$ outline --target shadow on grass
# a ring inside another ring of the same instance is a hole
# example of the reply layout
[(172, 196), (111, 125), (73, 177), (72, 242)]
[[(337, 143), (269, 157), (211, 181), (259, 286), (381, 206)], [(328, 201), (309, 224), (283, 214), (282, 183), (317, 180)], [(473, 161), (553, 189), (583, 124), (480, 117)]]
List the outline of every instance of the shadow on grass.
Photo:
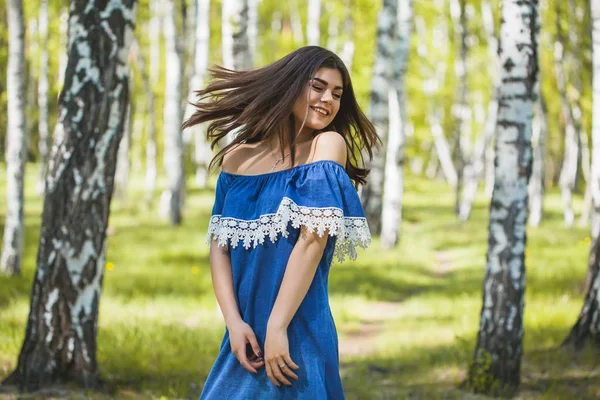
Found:
[[(477, 396), (457, 387), (463, 380), (474, 349), (474, 337), (467, 341), (455, 340), (455, 343), (431, 348), (394, 348), (384, 354), (377, 354), (367, 357), (342, 360), (342, 369), (343, 381), (348, 400), (353, 399), (452, 399), (489, 398), (481, 395)], [(546, 398), (553, 399), (597, 399), (600, 395), (600, 363), (597, 357), (592, 354), (574, 356), (554, 348), (534, 348), (525, 352), (522, 364), (522, 381), (519, 398), (528, 399)], [(548, 335), (561, 337), (565, 334), (562, 330), (547, 328), (533, 332), (533, 336)]]

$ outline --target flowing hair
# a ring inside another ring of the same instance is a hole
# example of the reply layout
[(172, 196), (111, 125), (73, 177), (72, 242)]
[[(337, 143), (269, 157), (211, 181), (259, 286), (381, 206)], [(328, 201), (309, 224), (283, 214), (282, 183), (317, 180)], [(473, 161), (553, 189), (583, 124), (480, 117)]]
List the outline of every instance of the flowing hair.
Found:
[(375, 128), (362, 111), (356, 100), (349, 73), (342, 60), (333, 52), (317, 46), (306, 46), (294, 51), (276, 62), (261, 68), (250, 70), (236, 71), (217, 66), (210, 69), (212, 80), (205, 89), (196, 91), (198, 100), (194, 105), (196, 110), (182, 125), (183, 129), (209, 121), (206, 135), (212, 149), (226, 136), (233, 131), (237, 133), (234, 139), (214, 156), (209, 165), (209, 171), (216, 165), (220, 166), (227, 151), (240, 143), (253, 143), (268, 139), (274, 135), (278, 135), (280, 140), (280, 151), (284, 154), (284, 134), (292, 145), (290, 151), (292, 165), (294, 165), (294, 144), (296, 128), (292, 112), (293, 105), (319, 68), (330, 68), (339, 70), (343, 80), (343, 92), (338, 113), (330, 124), (321, 131), (335, 131), (343, 137), (347, 147), (346, 171), (355, 184), (365, 184), (369, 170), (364, 168), (364, 153), (368, 154), (370, 161), (373, 157), (373, 148), (381, 148), (382, 141), (378, 136)]

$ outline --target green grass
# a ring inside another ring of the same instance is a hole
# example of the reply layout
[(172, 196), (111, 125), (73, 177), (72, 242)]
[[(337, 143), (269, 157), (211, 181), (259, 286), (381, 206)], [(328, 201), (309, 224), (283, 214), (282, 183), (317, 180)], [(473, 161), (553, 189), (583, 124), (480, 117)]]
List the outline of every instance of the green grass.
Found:
[[(331, 304), (340, 337), (341, 347), (353, 343), (359, 349), (341, 354), (342, 373), (347, 399), (389, 399), (482, 398), (457, 389), (472, 356), (479, 320), (487, 238), (488, 200), (479, 195), (470, 222), (460, 224), (452, 212), (453, 192), (444, 183), (408, 177), (401, 244), (394, 250), (381, 250), (378, 240), (355, 261), (333, 266), (330, 278)], [(97, 356), (101, 370), (114, 398), (197, 398), (218, 350), (224, 329), (211, 288), (207, 248), (204, 241), (213, 198), (212, 191), (189, 189), (183, 225), (175, 228), (157, 218), (156, 210), (141, 207), (143, 195), (142, 179), (134, 180), (126, 202), (113, 201), (103, 294), (101, 302)], [(528, 230), (525, 338), (520, 399), (600, 398), (600, 365), (598, 357), (586, 352), (577, 356), (556, 350), (574, 322), (582, 304), (582, 289), (586, 271), (588, 227), (564, 228), (559, 193), (548, 194), (546, 219), (540, 228)], [(34, 194), (35, 165), (28, 165), (27, 178), (25, 259), (21, 278), (0, 277), (0, 380), (14, 368), (23, 338), (38, 244), (42, 200)], [(5, 169), (0, 165), (0, 221), (4, 222)], [(102, 393), (70, 392), (72, 397), (106, 398)], [(575, 210), (581, 210), (581, 198), (576, 197)]]

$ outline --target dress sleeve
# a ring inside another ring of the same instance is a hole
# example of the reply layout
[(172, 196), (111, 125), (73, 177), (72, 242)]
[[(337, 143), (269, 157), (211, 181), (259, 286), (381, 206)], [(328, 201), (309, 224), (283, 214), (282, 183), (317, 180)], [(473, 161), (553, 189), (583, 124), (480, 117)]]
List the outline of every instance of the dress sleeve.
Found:
[(371, 242), (371, 235), (358, 194), (344, 168), (339, 163), (332, 161), (321, 161), (297, 174), (290, 181), (280, 205), (277, 214), (281, 216), (286, 226), (288, 221), (295, 229), (304, 226), (311, 232), (316, 232), (320, 237), (327, 233), (331, 236), (336, 236), (335, 255), (341, 263), (347, 256), (351, 259), (355, 259), (357, 255), (356, 247), (366, 248)]

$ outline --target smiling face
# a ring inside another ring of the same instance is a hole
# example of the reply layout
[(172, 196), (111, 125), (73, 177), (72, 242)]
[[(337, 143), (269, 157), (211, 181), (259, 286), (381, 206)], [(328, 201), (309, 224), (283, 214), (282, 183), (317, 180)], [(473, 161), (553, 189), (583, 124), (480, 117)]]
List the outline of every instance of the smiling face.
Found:
[(296, 100), (292, 109), (297, 129), (304, 123), (303, 132), (308, 130), (312, 131), (317, 130), (321, 130), (330, 125), (339, 111), (343, 87), (343, 81), (341, 72), (337, 69), (329, 68), (320, 68)]

